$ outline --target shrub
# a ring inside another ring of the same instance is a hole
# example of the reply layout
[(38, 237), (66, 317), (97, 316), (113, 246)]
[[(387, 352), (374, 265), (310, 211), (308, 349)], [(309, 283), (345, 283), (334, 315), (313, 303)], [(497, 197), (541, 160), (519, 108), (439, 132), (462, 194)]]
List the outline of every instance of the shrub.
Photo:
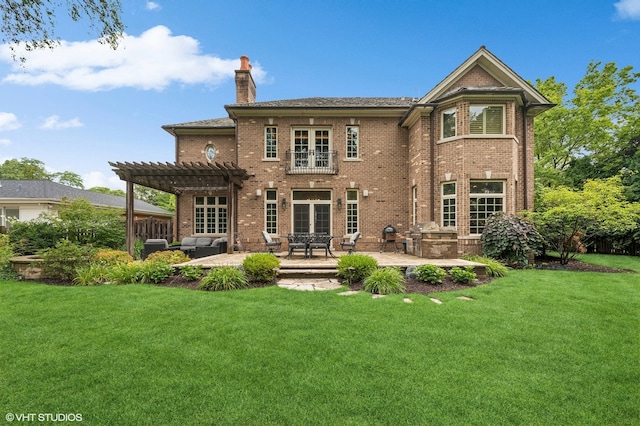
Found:
[(0, 270), (4, 270), (10, 266), (10, 260), (13, 256), (13, 250), (8, 235), (0, 234)]
[(353, 254), (340, 257), (337, 263), (337, 275), (346, 280), (349, 284), (362, 281), (379, 267), (378, 266), (376, 259), (368, 255), (355, 253)]
[(435, 265), (427, 264), (418, 266), (415, 270), (415, 274), (417, 279), (424, 282), (428, 282), (434, 284), (441, 284), (446, 276), (447, 275), (446, 271), (442, 268)]
[(468, 266), (464, 268), (458, 267), (450, 268), (449, 273), (454, 281), (457, 283), (468, 284), (474, 281), (477, 277), (475, 273), (472, 266)]
[(232, 290), (246, 288), (248, 287), (249, 283), (245, 274), (242, 270), (236, 267), (228, 266), (223, 266), (216, 268), (212, 268), (208, 274), (202, 278), (199, 284), (199, 288), (203, 290)]
[(502, 277), (506, 275), (508, 271), (507, 267), (499, 261), (491, 258), (481, 256), (473, 255), (467, 255), (462, 257), (463, 259), (475, 262), (484, 264), (486, 272), (488, 276), (497, 277)]
[(174, 274), (174, 268), (170, 265), (166, 263), (159, 261), (154, 261), (148, 262), (144, 261), (140, 265), (139, 273), (140, 271), (139, 282), (142, 283), (159, 283), (165, 280)]
[(80, 267), (76, 268), (75, 272), (75, 276), (73, 279), (73, 283), (78, 286), (87, 286), (99, 284), (106, 282), (108, 278), (108, 273), (109, 267), (104, 265), (96, 264), (91, 264), (93, 265)]
[(541, 236), (532, 224), (517, 216), (513, 215), (508, 215), (502, 212), (497, 212), (488, 218), (483, 232), (481, 237), (483, 253), (486, 257), (497, 259), (505, 259), (511, 262), (516, 262), (526, 264), (528, 263), (528, 257), (530, 253), (537, 254), (541, 253), (544, 248), (544, 243)]
[(372, 272), (364, 279), (363, 286), (364, 290), (373, 293), (380, 294), (403, 293), (405, 292), (406, 288), (403, 275), (397, 267), (386, 267), (384, 268), (377, 269)]
[(119, 284), (124, 285), (128, 284), (141, 283), (143, 275), (142, 272), (142, 263), (133, 263), (121, 264), (109, 268), (107, 274), (108, 280), (115, 284)]
[(272, 282), (276, 279), (278, 270), (280, 266), (280, 261), (273, 253), (255, 253), (245, 257), (242, 267), (249, 281), (267, 283)]
[(62, 240), (56, 244), (55, 248), (45, 249), (39, 253), (44, 260), (43, 265), (43, 270), (45, 274), (53, 278), (57, 278), (69, 281), (72, 281), (76, 273), (76, 268), (89, 266), (95, 252), (94, 248), (88, 245), (80, 246), (73, 243), (68, 240)]
[(93, 262), (102, 265), (107, 266), (111, 266), (123, 263), (128, 263), (134, 260), (133, 259), (132, 256), (125, 251), (104, 248), (102, 249), (98, 249), (94, 255)]
[(162, 251), (157, 251), (150, 254), (143, 262), (158, 262), (167, 264), (171, 265), (188, 262), (190, 259), (185, 253), (179, 250), (166, 250)]
[(189, 281), (195, 281), (201, 278), (204, 274), (204, 269), (202, 265), (185, 265), (180, 268), (180, 275)]
[(41, 217), (25, 222), (13, 222), (10, 228), (8, 234), (13, 245), (15, 252), (20, 255), (30, 255), (35, 254), (41, 250), (54, 247), (56, 243), (64, 238), (64, 230), (59, 226), (58, 222), (46, 217)]

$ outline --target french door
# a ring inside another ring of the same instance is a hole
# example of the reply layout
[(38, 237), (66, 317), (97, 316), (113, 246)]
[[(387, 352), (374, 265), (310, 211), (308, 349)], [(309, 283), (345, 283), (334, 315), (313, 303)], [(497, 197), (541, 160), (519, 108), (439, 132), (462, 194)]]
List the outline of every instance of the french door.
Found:
[(331, 234), (331, 191), (319, 191), (306, 190), (302, 191), (293, 191), (293, 233), (322, 233)]

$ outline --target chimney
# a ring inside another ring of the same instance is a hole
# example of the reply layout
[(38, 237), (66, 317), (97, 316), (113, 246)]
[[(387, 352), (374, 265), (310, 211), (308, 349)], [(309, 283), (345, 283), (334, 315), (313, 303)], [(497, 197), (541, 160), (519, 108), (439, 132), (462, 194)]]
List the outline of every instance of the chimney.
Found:
[(256, 86), (251, 73), (252, 66), (249, 62), (249, 57), (244, 55), (240, 57), (240, 69), (235, 71), (236, 93), (236, 104), (254, 103), (256, 99)]

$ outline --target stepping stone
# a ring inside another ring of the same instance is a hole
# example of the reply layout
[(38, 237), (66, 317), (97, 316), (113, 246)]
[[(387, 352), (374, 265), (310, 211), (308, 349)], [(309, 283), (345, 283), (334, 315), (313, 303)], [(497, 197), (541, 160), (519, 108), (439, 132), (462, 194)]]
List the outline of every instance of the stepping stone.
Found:
[(436, 298), (430, 298), (431, 301), (437, 304), (441, 304), (444, 303), (440, 300)]
[(475, 299), (465, 296), (458, 296), (457, 298), (461, 300), (465, 300), (472, 301)]
[(358, 291), (347, 291), (343, 292), (337, 294), (339, 295), (342, 296), (348, 296), (353, 295), (358, 293)]
[(413, 303), (413, 300), (409, 298), (405, 298), (404, 297), (403, 302), (411, 304), (409, 303)]
[(386, 297), (386, 295), (374, 294), (372, 296), (373, 300), (374, 299)]

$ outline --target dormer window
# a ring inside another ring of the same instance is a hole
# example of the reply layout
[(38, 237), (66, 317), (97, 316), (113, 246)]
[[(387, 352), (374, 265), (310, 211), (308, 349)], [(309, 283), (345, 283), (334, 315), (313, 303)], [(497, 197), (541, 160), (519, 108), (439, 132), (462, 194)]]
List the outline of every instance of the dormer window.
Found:
[(502, 105), (472, 105), (470, 108), (470, 134), (504, 134), (504, 109)]

